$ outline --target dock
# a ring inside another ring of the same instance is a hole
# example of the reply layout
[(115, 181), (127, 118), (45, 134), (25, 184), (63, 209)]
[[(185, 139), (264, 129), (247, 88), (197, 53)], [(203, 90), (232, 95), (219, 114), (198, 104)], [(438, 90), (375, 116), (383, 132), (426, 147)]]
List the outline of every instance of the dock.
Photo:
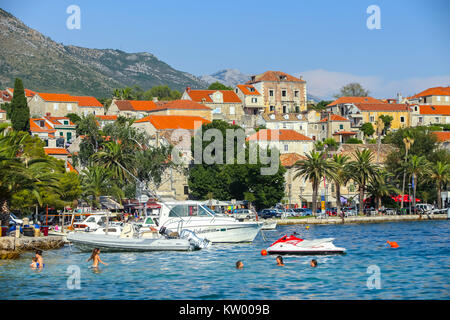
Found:
[(48, 250), (60, 248), (64, 245), (65, 242), (62, 236), (44, 236), (40, 237), (22, 237), (18, 238), (14, 237), (0, 237), (0, 259), (14, 259), (19, 257), (21, 253), (28, 251), (41, 250)]
[[(430, 215), (422, 215), (421, 217), (418, 215), (393, 215), (371, 216), (358, 216), (346, 217), (344, 220), (344, 224), (351, 223), (376, 223), (389, 222), (412, 221), (421, 221), (440, 220), (444, 220), (448, 219), (447, 214), (432, 214)], [(310, 218), (305, 218), (295, 219), (297, 218), (277, 219), (273, 221), (277, 221), (278, 225), (285, 225), (308, 224), (342, 224), (342, 219), (339, 217), (332, 217), (320, 218), (312, 217)]]

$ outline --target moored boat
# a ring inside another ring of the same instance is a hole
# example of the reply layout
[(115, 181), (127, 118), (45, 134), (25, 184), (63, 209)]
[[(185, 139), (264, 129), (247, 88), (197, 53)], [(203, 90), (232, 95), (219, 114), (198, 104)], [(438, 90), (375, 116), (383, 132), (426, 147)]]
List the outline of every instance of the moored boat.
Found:
[(306, 240), (298, 238), (292, 235), (286, 235), (276, 241), (270, 246), (266, 250), (268, 254), (274, 254), (309, 255), (321, 255), (340, 254), (344, 254), (347, 250), (345, 248), (337, 247), (331, 242), (335, 239), (333, 238), (327, 238), (310, 240)]

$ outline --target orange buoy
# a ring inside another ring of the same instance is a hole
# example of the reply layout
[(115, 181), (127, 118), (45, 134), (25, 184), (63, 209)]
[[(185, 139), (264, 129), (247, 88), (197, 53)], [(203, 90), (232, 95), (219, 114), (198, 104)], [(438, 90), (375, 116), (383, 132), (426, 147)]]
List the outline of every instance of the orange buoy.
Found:
[(307, 229), (309, 229), (309, 226), (304, 227)]
[(266, 256), (267, 254), (267, 252), (264, 248), (261, 252), (261, 255)]
[(397, 248), (400, 246), (396, 243), (398, 242), (392, 241), (387, 241), (387, 242), (390, 246), (392, 248)]

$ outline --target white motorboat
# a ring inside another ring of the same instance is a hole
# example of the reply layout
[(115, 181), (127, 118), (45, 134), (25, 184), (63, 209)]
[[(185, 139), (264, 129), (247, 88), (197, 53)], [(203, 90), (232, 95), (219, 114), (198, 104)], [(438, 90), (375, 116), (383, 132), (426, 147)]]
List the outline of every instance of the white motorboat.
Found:
[(292, 235), (290, 236), (286, 235), (276, 241), (270, 246), (266, 250), (268, 254), (274, 254), (311, 255), (319, 255), (340, 254), (344, 254), (346, 250), (345, 248), (337, 247), (331, 242), (335, 239), (333, 238), (327, 238), (310, 240), (306, 240), (298, 238)]
[(252, 242), (264, 223), (252, 221), (241, 222), (232, 217), (226, 216), (217, 216), (214, 212), (201, 202), (195, 201), (178, 201), (176, 202), (161, 202), (161, 207), (157, 225), (179, 232), (186, 229), (192, 231), (203, 238), (207, 239), (213, 243), (229, 243)]
[(117, 251), (188, 251), (206, 248), (209, 244), (209, 242), (196, 236), (193, 232), (187, 230), (177, 237), (173, 237), (167, 236), (172, 232), (164, 229), (159, 232), (153, 233), (152, 237), (140, 237), (132, 224), (126, 224), (123, 229), (121, 235), (101, 234), (92, 232), (84, 233), (75, 232), (67, 234), (67, 239), (78, 248), (83, 251), (90, 251), (94, 248), (98, 248), (104, 251), (114, 252)]
[(275, 221), (264, 221), (262, 226), (261, 230), (275, 230), (277, 226), (277, 222)]

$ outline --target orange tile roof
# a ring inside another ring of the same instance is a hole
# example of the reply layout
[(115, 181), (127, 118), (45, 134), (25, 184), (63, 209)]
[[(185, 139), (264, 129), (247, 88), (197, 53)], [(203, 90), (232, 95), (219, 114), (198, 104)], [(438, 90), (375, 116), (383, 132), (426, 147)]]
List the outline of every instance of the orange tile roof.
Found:
[(170, 109), (190, 109), (207, 110), (211, 110), (211, 108), (202, 104), (189, 100), (174, 100), (172, 101), (162, 102), (158, 102), (155, 111)]
[(42, 99), (46, 101), (57, 102), (77, 102), (75, 98), (72, 96), (68, 94), (50, 93), (37, 93)]
[(450, 115), (450, 105), (420, 105), (419, 108), (420, 114), (423, 115), (433, 114), (438, 115)]
[(287, 153), (285, 154), (281, 154), (280, 157), (280, 161), (282, 166), (287, 167), (291, 167), (298, 161), (304, 159), (306, 159), (307, 158), (296, 153)]
[(326, 106), (328, 107), (340, 104), (346, 104), (351, 103), (355, 104), (357, 103), (361, 104), (366, 103), (373, 103), (371, 104), (378, 103), (385, 103), (380, 100), (370, 97), (341, 97)]
[(181, 129), (192, 130), (196, 129), (205, 123), (210, 123), (210, 121), (198, 116), (189, 116), (167, 115), (150, 115), (134, 122), (137, 123), (149, 122), (158, 130)]
[(384, 103), (355, 103), (355, 106), (362, 111), (385, 111), (389, 112), (389, 111), (393, 112), (398, 111), (408, 111), (408, 105), (404, 104)]
[(58, 125), (62, 125), (64, 124), (58, 121), (61, 120), (69, 120), (69, 125), (74, 126), (76, 125), (69, 119), (71, 118), (65, 117), (59, 117), (45, 116), (44, 118), (51, 122), (53, 124)]
[(117, 119), (117, 115), (96, 115), (96, 118), (98, 118), (98, 120), (103, 121), (116, 121)]
[(78, 174), (78, 172), (69, 161), (66, 161), (67, 167), (69, 170), (69, 172), (74, 172)]
[(439, 142), (443, 142), (450, 141), (450, 131), (433, 131), (432, 133), (437, 136)]
[[(32, 118), (28, 121), (30, 121), (30, 132), (34, 132), (36, 133), (40, 132), (47, 133), (55, 133), (56, 131), (46, 122), (44, 118)], [(44, 127), (42, 127), (35, 122), (36, 121), (43, 121), (44, 125)]]
[[(307, 82), (303, 80), (295, 77), (286, 73), (279, 71), (267, 71), (263, 73), (258, 75), (253, 76), (255, 80), (251, 80), (246, 83), (246, 84), (250, 84), (263, 81), (271, 81), (278, 82), (282, 81), (299, 82)], [(285, 80), (281, 80), (280, 77), (285, 77)]]
[[(331, 121), (350, 121), (350, 120), (346, 118), (339, 115), (333, 114), (331, 116)], [(325, 118), (320, 120), (320, 122), (326, 122), (328, 121), (328, 117)]]
[(115, 103), (119, 110), (124, 111), (151, 111), (157, 108), (155, 102), (147, 100), (116, 100)]
[(246, 139), (247, 141), (251, 140), (266, 141), (314, 141), (310, 138), (293, 130), (287, 129), (274, 130), (268, 129), (262, 129), (250, 136)]
[(211, 95), (215, 92), (220, 91), (223, 95), (223, 102), (226, 103), (241, 103), (241, 101), (234, 91), (232, 90), (188, 90), (187, 93), (193, 101), (198, 102), (203, 102), (203, 98), (206, 103), (213, 103), (213, 101), (210, 96)]
[(242, 91), (244, 95), (260, 95), (260, 93), (253, 87), (255, 86), (249, 85), (237, 85), (238, 88)]
[(69, 155), (70, 153), (64, 148), (56, 148), (44, 147), (44, 150), (47, 155)]
[[(36, 93), (37, 92), (28, 89), (24, 89), (25, 93), (26, 98), (27, 97), (31, 97), (35, 95)], [(10, 91), (13, 95), (14, 90), (13, 88), (9, 88), (6, 90)]]
[(1, 109), (0, 108), (0, 113), (6, 113), (6, 111)]
[(73, 99), (78, 102), (78, 106), (83, 107), (103, 107), (103, 106), (95, 97), (89, 96), (72, 96)]
[(421, 97), (431, 96), (433, 95), (446, 96), (450, 95), (450, 87), (434, 87), (425, 90), (419, 93), (408, 98), (409, 99), (413, 99)]

